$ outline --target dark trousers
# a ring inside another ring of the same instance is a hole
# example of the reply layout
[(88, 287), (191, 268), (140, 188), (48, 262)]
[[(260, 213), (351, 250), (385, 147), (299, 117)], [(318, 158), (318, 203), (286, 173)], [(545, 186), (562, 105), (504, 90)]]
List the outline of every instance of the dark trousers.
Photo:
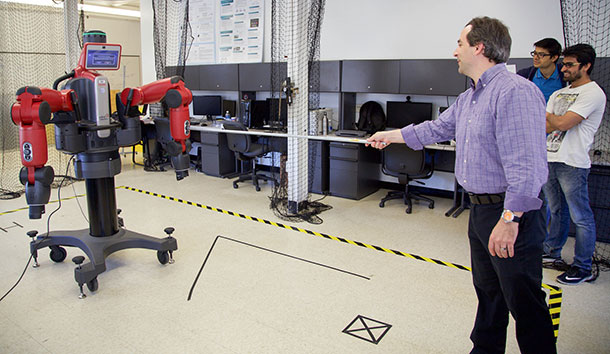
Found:
[(525, 213), (521, 220), (512, 258), (493, 257), (489, 254), (488, 245), (491, 232), (500, 218), (503, 208), (503, 203), (481, 205), (472, 205), (470, 215), (468, 232), (470, 244), (473, 281), (478, 300), (478, 306), (475, 324), (470, 337), (474, 345), (472, 353), (504, 353), (505, 350), (509, 310), (515, 320), (517, 340), (522, 353), (534, 353), (539, 354), (556, 353), (555, 339), (551, 319), (545, 299), (545, 292), (541, 289), (542, 273), (542, 247), (546, 232), (546, 220), (544, 210), (535, 210)]

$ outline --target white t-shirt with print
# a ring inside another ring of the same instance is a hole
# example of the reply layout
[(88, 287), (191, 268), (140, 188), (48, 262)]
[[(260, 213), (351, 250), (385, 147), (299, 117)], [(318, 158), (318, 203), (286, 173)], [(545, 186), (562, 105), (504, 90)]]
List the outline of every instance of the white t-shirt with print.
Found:
[(591, 164), (590, 158), (588, 153), (593, 143), (595, 134), (601, 123), (606, 103), (606, 97), (603, 91), (595, 81), (574, 88), (568, 86), (554, 92), (548, 101), (546, 111), (555, 115), (562, 116), (569, 110), (585, 118), (581, 122), (567, 131), (554, 131), (547, 136), (547, 154), (548, 162), (561, 162), (577, 168), (590, 168)]

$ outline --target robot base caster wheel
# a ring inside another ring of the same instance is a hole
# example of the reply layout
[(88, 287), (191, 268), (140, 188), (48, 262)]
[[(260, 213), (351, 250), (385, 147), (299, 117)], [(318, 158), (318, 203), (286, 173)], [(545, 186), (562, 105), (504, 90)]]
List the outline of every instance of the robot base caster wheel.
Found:
[(96, 276), (95, 278), (94, 278), (86, 283), (87, 287), (90, 290), (88, 291), (94, 292), (98, 290), (99, 284)]
[(157, 257), (159, 262), (164, 265), (168, 263), (169, 263), (170, 258), (169, 251), (157, 251)]
[(67, 256), (67, 252), (63, 247), (57, 246), (50, 246), (51, 251), (50, 252), (50, 259), (56, 263), (60, 263), (64, 261)]

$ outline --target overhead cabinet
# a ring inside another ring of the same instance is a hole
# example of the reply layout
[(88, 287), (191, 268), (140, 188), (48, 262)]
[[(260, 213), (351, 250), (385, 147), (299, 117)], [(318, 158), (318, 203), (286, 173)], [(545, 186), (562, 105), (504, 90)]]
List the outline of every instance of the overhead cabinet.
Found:
[(319, 61), (319, 77), (310, 77), (310, 90), (314, 90), (314, 84), (316, 80), (319, 81), (319, 86), (318, 88), (320, 92), (339, 92), (341, 87), (341, 61)]
[[(183, 77), (186, 87), (191, 90), (199, 90), (199, 71), (202, 66), (185, 66), (184, 72), (181, 76)], [(174, 66), (167, 66), (165, 69), (165, 77), (169, 77), (177, 75), (178, 67)]]
[(398, 60), (348, 60), (342, 62), (342, 85), (341, 90), (344, 92), (359, 92), (382, 93), (399, 93), (399, 80), (400, 66)]
[(466, 76), (459, 73), (457, 63), (455, 59), (420, 59), (416, 60), (400, 60), (400, 93), (426, 95), (456, 96), (465, 91), (467, 79)]
[(199, 90), (237, 91), (239, 89), (238, 82), (238, 64), (217, 64), (213, 65), (204, 65), (199, 67)]
[[(246, 64), (238, 64), (239, 80), (239, 91), (272, 91), (272, 87), (271, 85), (273, 77), (272, 76), (273, 70), (279, 70), (279, 72), (275, 74), (276, 78), (280, 84), (287, 76), (287, 64), (285, 63), (274, 64), (270, 63), (250, 63)], [(275, 68), (271, 66), (275, 64)], [(279, 89), (279, 86), (275, 89)]]
[(532, 66), (533, 66), (533, 62), (532, 58), (511, 58), (507, 61), (507, 65), (515, 65), (516, 67), (516, 71)]

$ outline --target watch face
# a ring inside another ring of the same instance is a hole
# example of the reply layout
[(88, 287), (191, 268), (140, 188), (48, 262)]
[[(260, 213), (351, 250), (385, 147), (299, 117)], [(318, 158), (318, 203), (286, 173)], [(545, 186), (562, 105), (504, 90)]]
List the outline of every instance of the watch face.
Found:
[(502, 216), (503, 219), (508, 222), (512, 221), (514, 217), (514, 214), (509, 210), (504, 210)]

